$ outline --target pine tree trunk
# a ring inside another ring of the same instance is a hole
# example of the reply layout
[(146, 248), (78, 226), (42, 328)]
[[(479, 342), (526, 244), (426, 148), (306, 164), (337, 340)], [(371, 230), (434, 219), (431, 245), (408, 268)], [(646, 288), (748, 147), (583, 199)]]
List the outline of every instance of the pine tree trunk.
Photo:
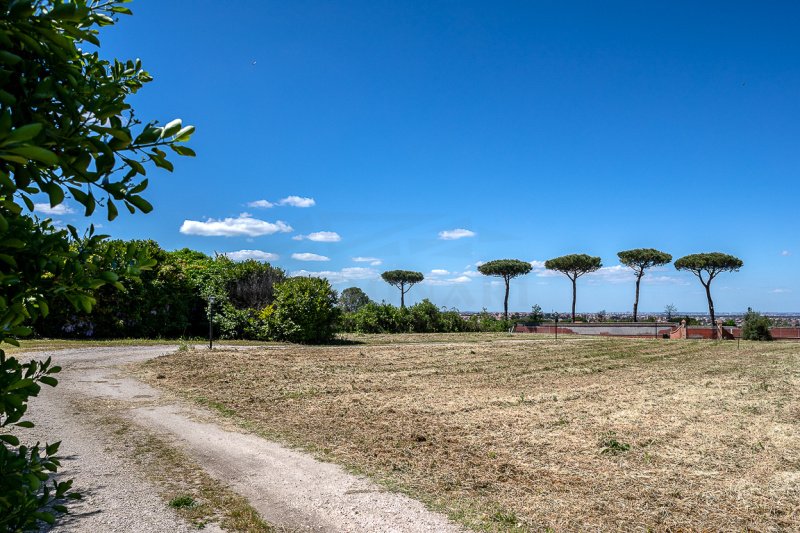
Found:
[(635, 300), (633, 308), (633, 321), (636, 322), (638, 321), (637, 316), (638, 318), (638, 307), (640, 288), (640, 283), (642, 276), (641, 274), (637, 276), (635, 296)]
[(404, 284), (401, 284), (400, 291), (401, 289), (401, 309), (405, 308), (404, 307), (404, 296), (405, 292), (404, 288)]
[(710, 290), (710, 286), (711, 280), (706, 285), (704, 282), (704, 285), (706, 292), (711, 320), (712, 328), (712, 338), (717, 339), (717, 333), (715, 317), (714, 306)]
[(576, 313), (576, 278), (572, 280), (573, 291), (572, 306), (572, 322), (575, 323)]
[(505, 280), (505, 288), (504, 309), (504, 318), (507, 322), (508, 318), (508, 308), (509, 286), (509, 280), (507, 277)]

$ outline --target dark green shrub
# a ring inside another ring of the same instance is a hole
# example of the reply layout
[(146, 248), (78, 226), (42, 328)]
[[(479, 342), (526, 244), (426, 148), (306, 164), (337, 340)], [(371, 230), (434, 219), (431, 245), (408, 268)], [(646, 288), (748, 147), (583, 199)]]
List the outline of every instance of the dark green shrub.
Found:
[(771, 341), (773, 338), (770, 331), (771, 323), (770, 319), (753, 310), (750, 307), (745, 315), (742, 330), (742, 339), (748, 340), (765, 341)]
[(277, 339), (291, 342), (317, 344), (331, 341), (335, 335), (341, 311), (336, 305), (336, 294), (326, 279), (307, 277), (293, 277), (275, 285), (275, 299), (272, 305), (263, 315), (267, 323), (266, 327), (268, 332)]

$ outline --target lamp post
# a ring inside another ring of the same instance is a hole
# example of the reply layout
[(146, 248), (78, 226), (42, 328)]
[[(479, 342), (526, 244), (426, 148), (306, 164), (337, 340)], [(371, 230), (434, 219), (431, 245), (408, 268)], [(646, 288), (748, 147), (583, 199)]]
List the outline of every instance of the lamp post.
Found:
[(213, 349), (213, 305), (215, 301), (214, 296), (210, 296), (208, 300), (209, 306), (209, 350)]

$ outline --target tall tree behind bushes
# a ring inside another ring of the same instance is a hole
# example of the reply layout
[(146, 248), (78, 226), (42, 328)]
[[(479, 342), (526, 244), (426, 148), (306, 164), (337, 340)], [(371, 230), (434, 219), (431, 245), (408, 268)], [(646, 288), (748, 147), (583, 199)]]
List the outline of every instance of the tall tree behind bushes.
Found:
[(343, 290), (339, 296), (338, 303), (344, 312), (350, 313), (355, 312), (371, 302), (370, 298), (363, 290), (358, 287), (350, 287)]

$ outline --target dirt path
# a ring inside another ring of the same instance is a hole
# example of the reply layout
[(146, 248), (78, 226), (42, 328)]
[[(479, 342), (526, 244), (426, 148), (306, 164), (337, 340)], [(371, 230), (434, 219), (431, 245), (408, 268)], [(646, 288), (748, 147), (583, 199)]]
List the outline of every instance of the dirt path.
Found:
[[(332, 464), (319, 462), (309, 455), (251, 435), (223, 428), (215, 424), (210, 414), (182, 403), (124, 374), (120, 367), (167, 353), (176, 348), (147, 346), (79, 349), (59, 351), (53, 358), (64, 368), (58, 388), (46, 391), (31, 404), (30, 415), (37, 426), (26, 439), (62, 440), (63, 476), (75, 479), (75, 487), (84, 493), (84, 500), (74, 506), (71, 516), (52, 531), (84, 531), (179, 532), (191, 529), (157, 495), (152, 485), (116, 452), (100, 426), (94, 425), (69, 407), (88, 397), (117, 400), (126, 406), (126, 416), (136, 423), (175, 443), (211, 475), (248, 499), (253, 507), (269, 522), (290, 530), (311, 531), (388, 532), (461, 531), (443, 516), (429, 511), (420, 503), (401, 495), (387, 492), (363, 477), (355, 476)], [(39, 358), (46, 354), (27, 354)]]

